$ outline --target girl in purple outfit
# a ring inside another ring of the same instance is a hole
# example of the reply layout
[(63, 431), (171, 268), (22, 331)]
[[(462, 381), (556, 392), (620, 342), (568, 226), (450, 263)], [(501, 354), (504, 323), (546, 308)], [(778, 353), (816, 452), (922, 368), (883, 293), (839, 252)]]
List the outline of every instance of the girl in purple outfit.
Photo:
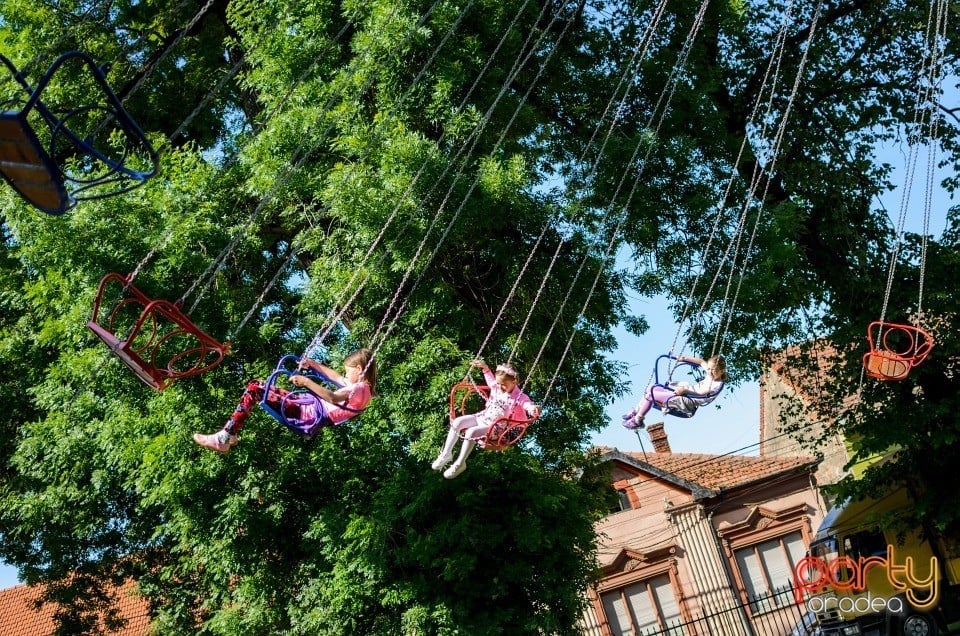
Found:
[(623, 416), (625, 428), (632, 430), (644, 427), (645, 416), (655, 403), (666, 408), (691, 413), (701, 406), (712, 402), (722, 389), (727, 378), (726, 363), (722, 357), (714, 356), (707, 360), (686, 356), (678, 356), (677, 361), (700, 366), (705, 371), (704, 379), (692, 385), (686, 382), (671, 383), (667, 386), (653, 385), (645, 390), (643, 398), (635, 409)]

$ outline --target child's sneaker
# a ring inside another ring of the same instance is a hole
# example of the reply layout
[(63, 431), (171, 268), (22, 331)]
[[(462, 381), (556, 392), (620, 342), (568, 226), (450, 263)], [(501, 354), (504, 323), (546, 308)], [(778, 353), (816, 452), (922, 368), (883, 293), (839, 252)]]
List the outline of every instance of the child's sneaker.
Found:
[(431, 466), (433, 470), (437, 471), (442, 470), (445, 466), (451, 462), (453, 458), (451, 452), (446, 454), (440, 454), (434, 461)]
[(447, 479), (452, 479), (460, 475), (466, 468), (466, 463), (457, 461), (453, 463), (442, 475)]
[(644, 418), (640, 417), (633, 416), (629, 419), (627, 419), (623, 422), (623, 426), (629, 430), (634, 430), (641, 429), (645, 427)]
[(238, 441), (238, 437), (221, 430), (219, 432), (207, 435), (197, 433), (193, 435), (193, 440), (199, 445), (219, 453), (224, 454), (228, 452)]

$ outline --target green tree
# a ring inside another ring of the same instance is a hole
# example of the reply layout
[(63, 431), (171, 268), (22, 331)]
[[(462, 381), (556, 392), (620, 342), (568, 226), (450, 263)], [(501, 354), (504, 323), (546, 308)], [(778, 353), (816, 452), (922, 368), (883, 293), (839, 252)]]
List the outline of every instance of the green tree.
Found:
[[(957, 243), (957, 209), (932, 209), (931, 235), (946, 224), (944, 235), (927, 237), (926, 259), (922, 259), (922, 237), (908, 232), (901, 239), (896, 271), (888, 289), (887, 277), (896, 236), (896, 210), (885, 210), (878, 197), (893, 188), (912, 189), (911, 215), (921, 217), (926, 193), (925, 175), (916, 173), (911, 184), (878, 157), (878, 147), (895, 147), (906, 156), (910, 143), (924, 155), (931, 143), (948, 175), (958, 164), (957, 79), (958, 75), (956, 8), (940, 3), (855, 1), (847, 2), (762, 2), (710, 4), (680, 74), (675, 63), (693, 25), (698, 5), (675, 6), (638, 69), (638, 86), (620, 112), (634, 114), (635, 132), (625, 120), (622, 146), (654, 144), (635, 195), (617, 202), (628, 209), (623, 235), (638, 257), (629, 281), (640, 294), (671, 296), (679, 318), (690, 296), (690, 349), (709, 352), (722, 334), (722, 349), (741, 376), (760, 365), (759, 353), (797, 346), (805, 353), (789, 359), (795, 373), (817, 379), (828, 364), (830, 381), (823, 385), (809, 413), (834, 419), (824, 436), (842, 433), (857, 449), (852, 462), (899, 447), (899, 462), (870, 470), (863, 480), (846, 479), (834, 495), (859, 496), (907, 481), (918, 497), (910, 524), (956, 533), (959, 519), (957, 494), (940, 478), (958, 459), (957, 389), (951, 368), (959, 353), (952, 327), (958, 303), (952, 275)], [(862, 376), (866, 325), (879, 318), (888, 293), (887, 321), (911, 324), (918, 310), (921, 274), (925, 281), (922, 307), (926, 326), (934, 330), (936, 345), (931, 357), (902, 382), (878, 382)], [(626, 42), (637, 42), (654, 4), (632, 3), (626, 11), (614, 3), (603, 16), (612, 35), (630, 34)], [(620, 162), (602, 161), (591, 195), (613, 191), (623, 171)], [(670, 89), (675, 80), (670, 109), (659, 120), (658, 102)], [(777, 36), (786, 14), (792, 14), (779, 48)], [(952, 175), (941, 185), (952, 195), (958, 183)], [(624, 59), (623, 45), (613, 40), (607, 48)], [(937, 50), (939, 65), (931, 82), (930, 63)]]
[[(615, 368), (603, 362), (624, 297), (612, 270), (562, 198), (544, 188), (543, 149), (570, 153), (564, 131), (535, 108), (584, 63), (574, 55), (586, 34), (581, 4), (378, 2), (211, 2), (192, 15), (181, 3), (131, 3), (53, 8), (12, 2), (2, 8), (3, 53), (35, 77), (59, 47), (77, 47), (110, 64), (109, 81), (162, 152), (162, 174), (129, 195), (82, 204), (62, 218), (45, 217), (3, 191), (9, 318), (19, 329), (3, 332), (4, 385), (19, 389), (23, 407), (6, 416), (0, 550), (29, 580), (47, 583), (47, 600), (59, 603), (62, 632), (90, 631), (111, 600), (97, 590), (133, 575), (152, 603), (155, 624), (163, 633), (504, 633), (573, 632), (593, 565), (593, 519), (604, 504), (575, 478), (590, 431), (602, 425), (602, 407), (618, 389)], [(323, 344), (335, 361), (356, 345), (375, 346), (381, 372), (380, 395), (362, 417), (305, 443), (257, 413), (228, 457), (213, 456), (191, 444), (190, 433), (215, 429), (228, 416), (248, 379), (265, 377), (282, 353), (304, 353), (316, 333), (331, 328)], [(97, 283), (104, 274), (137, 270), (136, 287), (151, 297), (182, 301), (196, 325), (231, 344), (231, 356), (216, 370), (155, 393), (143, 385), (85, 329)], [(519, 451), (476, 454), (467, 475), (449, 483), (427, 466), (446, 431), (447, 393), (475, 353), (501, 360), (512, 353), (547, 410)], [(84, 99), (69, 77), (46, 98), (61, 104)], [(600, 274), (586, 312), (587, 281)]]

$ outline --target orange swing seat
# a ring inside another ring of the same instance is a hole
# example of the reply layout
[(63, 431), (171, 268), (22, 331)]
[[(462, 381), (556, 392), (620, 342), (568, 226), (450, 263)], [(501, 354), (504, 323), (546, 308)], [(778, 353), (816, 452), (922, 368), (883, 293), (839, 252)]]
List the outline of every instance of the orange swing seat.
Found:
[(0, 115), (0, 172), (7, 181), (23, 198), (42, 211), (52, 214), (57, 214), (68, 209), (72, 205), (63, 182), (58, 176), (58, 169), (43, 148), (40, 141), (21, 113), (4, 111)]
[[(483, 437), (479, 439), (470, 438), (470, 441), (475, 441), (486, 450), (500, 451), (514, 445), (522, 438), (530, 424), (536, 421), (537, 417), (530, 417), (522, 420), (505, 417), (501, 417), (494, 422)], [(485, 385), (478, 385), (471, 382), (460, 382), (453, 386), (450, 393), (450, 422), (462, 415), (481, 411), (490, 393), (490, 388)], [(479, 402), (481, 404), (475, 408), (471, 408), (471, 403), (475, 404)], [(461, 434), (462, 439), (468, 439)]]
[[(150, 299), (130, 283), (130, 277), (110, 272), (101, 280), (93, 307), (93, 317), (86, 325), (146, 384), (161, 392), (175, 380), (205, 372), (217, 366), (229, 352), (229, 343), (222, 344), (203, 332), (180, 310), (179, 303)], [(106, 309), (103, 304), (108, 289), (118, 299), (111, 309)]]
[(863, 362), (867, 375), (873, 378), (883, 380), (901, 380), (907, 377), (912, 369), (923, 362), (934, 345), (933, 337), (924, 330), (915, 326), (878, 321), (874, 321), (867, 327), (867, 337), (870, 349), (863, 357)]

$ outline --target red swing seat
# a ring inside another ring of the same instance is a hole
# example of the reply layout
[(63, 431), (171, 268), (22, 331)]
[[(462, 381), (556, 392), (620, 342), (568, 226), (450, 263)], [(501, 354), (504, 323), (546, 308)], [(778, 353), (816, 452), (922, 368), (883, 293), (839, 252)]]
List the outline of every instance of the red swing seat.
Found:
[[(500, 451), (514, 445), (522, 438), (530, 424), (536, 421), (537, 417), (531, 417), (523, 419), (513, 419), (506, 417), (501, 417), (494, 422), (483, 437), (478, 439), (467, 438), (461, 433), (461, 439), (475, 441), (486, 450)], [(453, 386), (450, 393), (450, 422), (462, 415), (479, 412), (489, 396), (491, 387), (484, 385), (478, 385), (472, 382), (461, 382)], [(482, 403), (474, 409), (470, 407), (471, 399), (478, 396), (481, 400), (473, 399), (472, 403)]]
[[(144, 383), (159, 391), (165, 390), (172, 381), (205, 372), (217, 366), (229, 352), (229, 343), (222, 344), (204, 333), (180, 310), (179, 303), (150, 299), (130, 283), (130, 277), (110, 272), (101, 280), (93, 308), (93, 318), (86, 324)], [(116, 293), (117, 301), (109, 311), (102, 305), (108, 289)]]
[[(57, 58), (35, 87), (31, 87), (10, 60), (0, 54), (0, 64), (5, 66), (24, 94), (23, 98), (0, 101), (0, 174), (27, 202), (44, 212), (56, 215), (63, 214), (81, 200), (101, 198), (122, 193), (137, 187), (158, 172), (158, 155), (142, 131), (107, 84), (103, 71), (85, 53), (70, 51)], [(99, 102), (55, 109), (45, 104), (40, 97), (62, 64), (75, 59), (86, 66), (101, 94)]]
[(874, 321), (867, 327), (867, 336), (870, 350), (862, 357), (866, 374), (870, 377), (882, 380), (901, 380), (907, 377), (912, 369), (923, 362), (931, 350), (934, 344), (933, 338), (929, 333), (918, 327), (881, 321)]

